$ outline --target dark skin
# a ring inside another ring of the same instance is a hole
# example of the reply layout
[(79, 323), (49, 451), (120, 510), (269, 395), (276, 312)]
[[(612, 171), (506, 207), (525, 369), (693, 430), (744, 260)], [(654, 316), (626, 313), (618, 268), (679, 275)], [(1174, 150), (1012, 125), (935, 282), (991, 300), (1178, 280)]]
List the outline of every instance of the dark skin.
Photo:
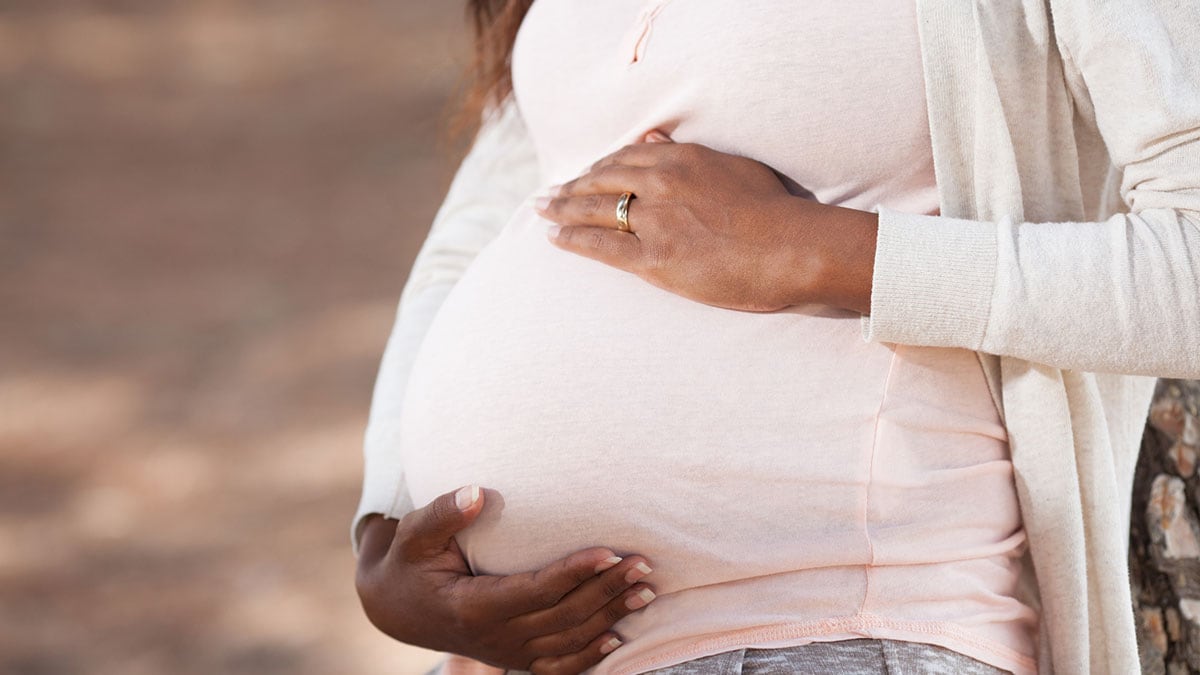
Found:
[(462, 655), (499, 668), (530, 671), (538, 675), (564, 675), (578, 673), (593, 666), (619, 646), (619, 636), (609, 629), (619, 620), (645, 606), (647, 585), (639, 580), (650, 572), (647, 559), (633, 554), (619, 559), (610, 549), (598, 547), (581, 550), (535, 571), (505, 576), (473, 575), (453, 535), (477, 519), (487, 497), (481, 489), (475, 501), (460, 509), (454, 492), (443, 494), (423, 508), (410, 512), (398, 521), (374, 513), (365, 521), (356, 576), (356, 589), (367, 617), (381, 631), (399, 641), (433, 650)]

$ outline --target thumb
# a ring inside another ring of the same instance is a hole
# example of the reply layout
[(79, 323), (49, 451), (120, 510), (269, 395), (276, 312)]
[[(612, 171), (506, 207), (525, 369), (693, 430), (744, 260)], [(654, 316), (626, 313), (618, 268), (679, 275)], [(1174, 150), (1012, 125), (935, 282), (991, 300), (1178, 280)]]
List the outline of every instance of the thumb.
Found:
[(448, 549), (453, 535), (472, 523), (479, 515), (484, 501), (482, 491), (478, 485), (473, 484), (440, 495), (423, 508), (415, 510), (404, 517), (399, 525), (393, 544), (400, 547), (400, 553), (409, 560), (437, 554)]
[(654, 129), (646, 134), (644, 138), (646, 142), (657, 143), (670, 143), (674, 141), (669, 136), (657, 129)]

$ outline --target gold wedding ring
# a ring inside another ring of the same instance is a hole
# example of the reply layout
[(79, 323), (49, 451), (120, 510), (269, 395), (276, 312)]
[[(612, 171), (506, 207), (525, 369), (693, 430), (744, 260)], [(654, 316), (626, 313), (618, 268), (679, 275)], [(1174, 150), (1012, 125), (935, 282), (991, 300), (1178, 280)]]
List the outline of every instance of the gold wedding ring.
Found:
[(629, 204), (634, 195), (630, 192), (625, 192), (621, 194), (616, 207), (616, 218), (618, 222), (618, 229), (625, 232), (632, 232), (628, 220), (628, 214)]

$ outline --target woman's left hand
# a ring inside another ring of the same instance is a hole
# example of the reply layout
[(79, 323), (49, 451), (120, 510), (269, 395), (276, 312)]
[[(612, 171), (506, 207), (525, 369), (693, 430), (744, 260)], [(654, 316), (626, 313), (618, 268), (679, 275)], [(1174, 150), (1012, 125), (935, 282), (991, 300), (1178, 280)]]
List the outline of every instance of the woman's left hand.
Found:
[[(659, 131), (650, 132), (645, 142), (628, 145), (593, 164), (586, 173), (538, 200), (537, 210), (562, 228), (547, 234), (556, 246), (633, 273), (661, 288), (702, 303), (736, 310), (773, 311), (797, 304), (822, 303), (869, 313), (870, 279), (874, 256), (875, 214), (823, 204), (790, 194), (773, 169), (758, 161), (721, 152), (699, 144), (674, 143)], [(616, 205), (622, 192), (634, 193), (627, 214), (632, 233), (617, 230)]]

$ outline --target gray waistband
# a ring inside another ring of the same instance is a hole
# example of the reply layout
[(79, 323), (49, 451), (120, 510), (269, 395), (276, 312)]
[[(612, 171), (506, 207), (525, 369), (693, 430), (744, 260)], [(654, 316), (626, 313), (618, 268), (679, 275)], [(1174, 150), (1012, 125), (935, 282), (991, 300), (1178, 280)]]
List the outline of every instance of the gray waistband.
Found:
[(914, 642), (881, 639), (851, 639), (771, 649), (744, 648), (700, 658), (649, 672), (659, 675), (778, 675), (782, 674), (897, 675), (1001, 675), (1009, 672), (940, 646)]
[[(646, 672), (661, 675), (825, 675), (833, 673), (845, 675), (1004, 675), (1010, 672), (940, 646), (915, 642), (881, 639), (852, 639), (768, 649), (743, 648), (703, 657)], [(532, 675), (527, 671), (507, 670), (505, 675)]]

